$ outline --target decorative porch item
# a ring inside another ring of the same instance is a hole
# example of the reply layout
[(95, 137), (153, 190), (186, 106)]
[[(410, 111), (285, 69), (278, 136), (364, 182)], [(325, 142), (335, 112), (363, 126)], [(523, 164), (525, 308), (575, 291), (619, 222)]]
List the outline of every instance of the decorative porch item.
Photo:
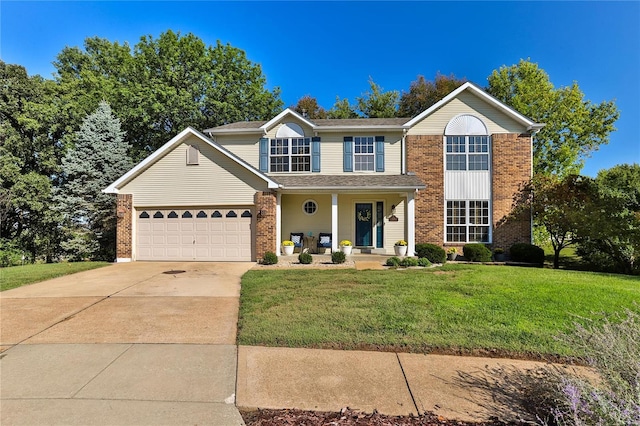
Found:
[(457, 249), (454, 247), (447, 249), (447, 259), (451, 261), (455, 261), (457, 257)]
[(404, 240), (400, 240), (395, 243), (394, 248), (394, 249), (396, 256), (406, 256), (407, 250), (407, 242)]
[(493, 252), (494, 256), (494, 260), (497, 262), (504, 262), (505, 260), (505, 254), (504, 249), (500, 248), (495, 248)]
[(342, 252), (347, 256), (351, 254), (352, 250), (352, 242), (348, 240), (342, 240), (339, 245)]
[(285, 255), (292, 255), (295, 247), (294, 242), (289, 240), (286, 240), (282, 242), (282, 244), (283, 250)]

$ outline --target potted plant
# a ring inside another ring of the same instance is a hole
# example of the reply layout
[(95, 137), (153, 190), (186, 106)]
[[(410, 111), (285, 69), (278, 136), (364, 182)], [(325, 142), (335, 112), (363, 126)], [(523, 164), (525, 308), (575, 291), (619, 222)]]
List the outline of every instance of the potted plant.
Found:
[(352, 242), (348, 240), (343, 240), (339, 243), (341, 251), (347, 256), (351, 254), (352, 250)]
[(286, 240), (282, 242), (282, 244), (283, 250), (285, 255), (292, 255), (294, 251), (295, 246), (293, 242), (294, 241)]
[(495, 248), (493, 252), (494, 256), (494, 260), (497, 262), (504, 262), (505, 260), (505, 254), (504, 249), (500, 248)]
[(394, 249), (396, 256), (406, 256), (407, 250), (407, 242), (404, 240), (400, 240), (395, 243), (394, 248)]
[(454, 261), (457, 257), (457, 249), (454, 247), (452, 247), (447, 250), (447, 259), (451, 261)]

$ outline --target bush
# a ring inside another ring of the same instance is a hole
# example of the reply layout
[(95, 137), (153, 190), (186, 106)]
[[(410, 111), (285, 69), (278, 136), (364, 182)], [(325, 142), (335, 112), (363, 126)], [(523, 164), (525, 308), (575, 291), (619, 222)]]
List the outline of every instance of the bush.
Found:
[(346, 260), (346, 254), (341, 251), (337, 251), (333, 253), (332, 253), (331, 257), (332, 261), (332, 263), (337, 264), (341, 264), (345, 262)]
[(307, 253), (301, 253), (300, 255), (299, 253), (298, 259), (301, 264), (311, 264), (313, 260), (313, 258), (311, 254)]
[(5, 267), (16, 266), (22, 264), (22, 258), (23, 252), (19, 250), (13, 242), (4, 239), (0, 239), (0, 267)]
[(445, 263), (446, 259), (446, 253), (443, 248), (433, 244), (422, 243), (420, 244), (416, 244), (416, 253), (419, 258), (426, 258), (432, 263)]
[(418, 266), (424, 267), (428, 267), (432, 265), (432, 263), (426, 258), (418, 258), (417, 261)]
[(510, 256), (511, 260), (517, 262), (521, 262), (532, 263), (542, 265), (545, 257), (543, 249), (537, 246), (529, 244), (523, 243), (518, 243), (511, 246), (510, 251)]
[(419, 266), (418, 265), (418, 261), (416, 258), (412, 257), (404, 257), (400, 262), (400, 266), (407, 267)]
[(398, 267), (400, 265), (401, 259), (398, 257), (394, 256), (389, 258), (388, 258), (386, 262), (386, 266), (394, 267)]
[(266, 252), (263, 257), (262, 260), (262, 264), (266, 265), (270, 265), (277, 264), (278, 262), (278, 258), (276, 254), (272, 252)]
[(473, 262), (490, 262), (492, 255), (491, 251), (483, 244), (477, 243), (473, 243), (471, 244), (467, 244), (463, 246), (463, 254), (466, 259)]

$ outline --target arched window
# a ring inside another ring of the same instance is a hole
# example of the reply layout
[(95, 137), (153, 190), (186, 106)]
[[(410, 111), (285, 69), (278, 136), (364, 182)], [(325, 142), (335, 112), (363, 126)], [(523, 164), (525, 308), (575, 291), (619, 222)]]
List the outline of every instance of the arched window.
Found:
[(490, 139), (487, 128), (483, 122), (478, 118), (474, 116), (466, 114), (462, 114), (455, 117), (448, 123), (445, 129), (445, 167), (447, 171), (461, 171), (472, 170), (489, 171), (489, 152)]
[(284, 123), (277, 131), (275, 138), (270, 140), (269, 159), (270, 163), (269, 172), (307, 172), (311, 171), (311, 139), (304, 136), (304, 131), (301, 126), (295, 123)]

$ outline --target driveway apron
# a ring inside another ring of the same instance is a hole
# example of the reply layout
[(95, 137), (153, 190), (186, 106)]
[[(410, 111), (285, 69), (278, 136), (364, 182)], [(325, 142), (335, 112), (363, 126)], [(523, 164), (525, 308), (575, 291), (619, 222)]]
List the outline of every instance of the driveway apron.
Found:
[(0, 293), (0, 425), (62, 424), (66, 425), (195, 424), (242, 425), (243, 421), (235, 405), (237, 348), (235, 344), (241, 276), (255, 264), (249, 263), (136, 262), (112, 265), (11, 290)]

